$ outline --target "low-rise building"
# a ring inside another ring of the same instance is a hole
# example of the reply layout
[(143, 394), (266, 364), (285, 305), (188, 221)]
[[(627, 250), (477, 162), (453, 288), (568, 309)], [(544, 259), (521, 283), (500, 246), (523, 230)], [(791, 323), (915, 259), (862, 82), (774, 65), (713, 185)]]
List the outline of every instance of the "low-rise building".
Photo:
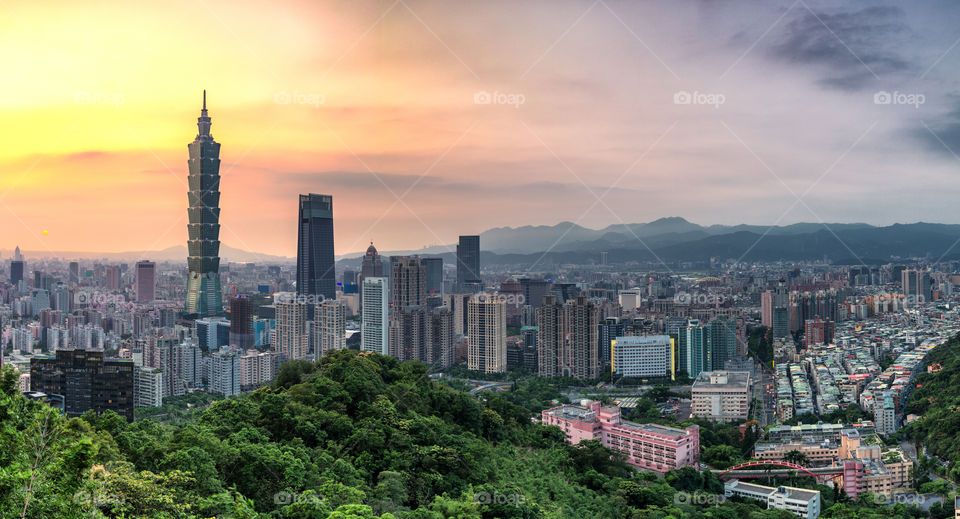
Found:
[(726, 497), (737, 496), (760, 501), (766, 503), (767, 507), (785, 510), (805, 519), (816, 519), (820, 516), (821, 500), (820, 491), (785, 486), (771, 487), (747, 483), (737, 480), (731, 480), (724, 483), (724, 493)]
[(580, 405), (564, 405), (542, 411), (542, 424), (558, 426), (564, 431), (568, 443), (575, 445), (584, 440), (599, 440), (604, 446), (625, 453), (627, 462), (643, 469), (659, 472), (664, 472), (686, 466), (699, 467), (699, 426), (692, 426), (682, 429), (652, 424), (640, 424), (622, 420), (619, 406), (604, 407), (598, 402), (586, 400)]

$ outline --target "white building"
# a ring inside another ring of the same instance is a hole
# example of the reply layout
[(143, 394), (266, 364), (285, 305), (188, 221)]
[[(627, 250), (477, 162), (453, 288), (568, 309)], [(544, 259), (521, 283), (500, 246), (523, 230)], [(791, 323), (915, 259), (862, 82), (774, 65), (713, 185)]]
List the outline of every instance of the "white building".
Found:
[(219, 393), (225, 396), (231, 396), (241, 393), (241, 380), (240, 355), (234, 350), (227, 346), (210, 356), (209, 390), (213, 393)]
[(346, 348), (346, 301), (339, 299), (335, 300), (326, 300), (316, 308), (316, 322), (320, 323), (314, 327), (314, 352), (318, 359), (331, 350), (338, 350)]
[(672, 339), (667, 335), (656, 335), (652, 336), (628, 336), (615, 338), (610, 346), (611, 350), (612, 371), (617, 374), (629, 377), (661, 377), (672, 376), (674, 372), (674, 361)]
[(247, 350), (247, 352), (240, 357), (240, 383), (241, 389), (245, 391), (254, 389), (265, 384), (272, 382), (276, 375), (280, 354), (274, 351), (260, 352), (257, 350)]
[(724, 491), (725, 497), (738, 496), (767, 503), (768, 508), (775, 508), (785, 510), (805, 519), (817, 519), (820, 514), (821, 500), (819, 491), (782, 486), (776, 487), (769, 487), (746, 483), (736, 480), (725, 481)]
[(381, 277), (368, 277), (363, 279), (362, 299), (361, 350), (376, 352), (385, 355), (389, 355), (389, 336), (388, 332), (389, 320), (389, 284), (387, 278)]
[(162, 405), (163, 393), (163, 374), (161, 369), (146, 367), (148, 368), (134, 367), (134, 407), (158, 407)]

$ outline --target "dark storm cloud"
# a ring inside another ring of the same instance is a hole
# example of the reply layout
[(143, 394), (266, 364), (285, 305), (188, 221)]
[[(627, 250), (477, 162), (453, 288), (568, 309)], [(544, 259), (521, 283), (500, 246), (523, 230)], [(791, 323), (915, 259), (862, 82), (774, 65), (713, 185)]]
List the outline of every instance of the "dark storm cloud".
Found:
[(872, 7), (854, 11), (830, 13), (806, 8), (803, 4), (797, 4), (791, 16), (770, 51), (776, 58), (793, 63), (820, 66), (823, 72), (817, 83), (828, 88), (849, 91), (878, 86), (878, 80), (885, 80), (894, 75), (915, 71), (914, 65), (900, 54), (901, 43), (911, 32), (903, 21), (905, 14), (899, 7), (884, 6)]

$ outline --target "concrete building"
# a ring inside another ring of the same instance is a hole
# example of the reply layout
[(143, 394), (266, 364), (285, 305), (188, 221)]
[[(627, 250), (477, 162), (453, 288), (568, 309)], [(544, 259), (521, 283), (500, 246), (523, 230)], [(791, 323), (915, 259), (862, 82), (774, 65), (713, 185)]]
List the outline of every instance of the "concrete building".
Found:
[(163, 371), (157, 368), (143, 367), (135, 367), (134, 384), (134, 390), (135, 398), (134, 403), (135, 407), (158, 407), (162, 405), (163, 393)]
[(257, 350), (253, 349), (245, 352), (239, 359), (240, 368), (240, 387), (241, 391), (251, 391), (274, 380), (280, 361), (280, 353), (273, 351), (261, 352)]
[(210, 369), (208, 377), (209, 381), (209, 391), (213, 393), (218, 393), (227, 396), (238, 395), (241, 391), (241, 380), (240, 357), (239, 353), (235, 350), (227, 346), (210, 356)]
[(361, 350), (375, 352), (385, 355), (389, 354), (389, 298), (388, 279), (384, 277), (365, 277), (362, 282), (362, 312), (361, 335)]
[(692, 415), (718, 421), (744, 421), (748, 418), (752, 395), (752, 381), (748, 372), (713, 371), (700, 373), (692, 385)]
[(686, 466), (699, 468), (699, 427), (695, 425), (681, 429), (652, 424), (640, 424), (621, 420), (620, 407), (602, 407), (600, 402), (585, 400), (579, 405), (563, 405), (542, 411), (541, 418), (544, 425), (558, 426), (565, 432), (567, 444), (575, 445), (584, 440), (599, 440), (604, 446), (624, 453), (628, 463), (645, 470), (664, 472)]
[(299, 300), (290, 293), (288, 297), (279, 294), (275, 297), (276, 315), (276, 321), (275, 340), (272, 341), (276, 350), (280, 352), (286, 360), (303, 359), (307, 357), (309, 346), (309, 338), (306, 321), (308, 308), (306, 303)]
[(675, 362), (673, 341), (668, 335), (655, 335), (651, 336), (636, 336), (618, 337), (613, 340), (610, 347), (612, 363), (611, 369), (613, 373), (627, 377), (646, 378), (674, 377)]
[(805, 519), (817, 519), (821, 511), (821, 497), (819, 491), (785, 486), (771, 487), (747, 483), (737, 480), (731, 480), (724, 483), (724, 495), (728, 497), (737, 496), (762, 502), (766, 504), (768, 508), (773, 508), (785, 510)]
[(136, 302), (141, 303), (152, 303), (156, 298), (156, 263), (149, 261), (138, 261), (135, 266)]
[(319, 324), (314, 333), (314, 353), (318, 359), (329, 351), (342, 349), (346, 348), (346, 301), (339, 299), (334, 300), (325, 300), (316, 308), (315, 319)]
[(467, 305), (468, 317), (468, 346), (467, 359), (468, 369), (490, 373), (498, 373), (505, 372), (507, 367), (506, 350), (506, 303), (494, 294), (479, 294), (471, 297)]

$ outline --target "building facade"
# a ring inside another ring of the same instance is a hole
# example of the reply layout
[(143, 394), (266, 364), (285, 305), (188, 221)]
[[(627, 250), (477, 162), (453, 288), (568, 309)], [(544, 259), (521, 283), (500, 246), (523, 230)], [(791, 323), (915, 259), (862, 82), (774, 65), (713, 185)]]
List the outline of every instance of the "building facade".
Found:
[(542, 411), (541, 417), (543, 425), (558, 426), (565, 432), (567, 443), (575, 445), (584, 440), (599, 440), (604, 446), (625, 453), (627, 462), (642, 469), (664, 473), (682, 467), (699, 468), (699, 427), (695, 425), (681, 429), (652, 424), (640, 424), (622, 420), (619, 407), (602, 407), (600, 402), (585, 400), (579, 405), (563, 405)]

